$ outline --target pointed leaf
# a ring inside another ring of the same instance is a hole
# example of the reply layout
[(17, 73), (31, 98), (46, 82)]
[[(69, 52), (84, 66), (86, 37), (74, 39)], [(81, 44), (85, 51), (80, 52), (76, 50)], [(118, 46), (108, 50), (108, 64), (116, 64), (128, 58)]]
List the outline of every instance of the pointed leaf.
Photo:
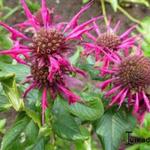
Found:
[(17, 111), (21, 110), (24, 106), (23, 100), (19, 95), (18, 89), (17, 88), (15, 80), (15, 75), (13, 74), (8, 74), (6, 75), (2, 72), (0, 72), (0, 81), (1, 83), (6, 96), (7, 96), (7, 97), (9, 101), (12, 105), (16, 111)]

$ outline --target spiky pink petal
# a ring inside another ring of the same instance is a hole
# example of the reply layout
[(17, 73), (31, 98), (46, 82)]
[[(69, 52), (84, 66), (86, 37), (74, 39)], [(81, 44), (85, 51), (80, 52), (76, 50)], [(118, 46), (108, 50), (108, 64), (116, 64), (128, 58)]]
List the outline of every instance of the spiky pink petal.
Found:
[(46, 0), (42, 0), (42, 12), (41, 10), (43, 22), (45, 27), (47, 27), (49, 22), (49, 17), (50, 17), (48, 13), (48, 10), (46, 4)]
[(102, 16), (98, 16), (98, 17), (93, 18), (83, 23), (72, 30), (68, 35), (69, 36), (76, 32), (77, 32), (84, 29), (85, 27), (91, 23), (96, 21), (97, 20), (102, 18)]
[(142, 92), (144, 100), (149, 112), (150, 112), (150, 104), (149, 100), (144, 91)]
[(120, 99), (119, 105), (119, 109), (120, 108), (127, 94), (128, 90), (127, 88), (122, 95)]
[(116, 94), (114, 93), (122, 87), (120, 86), (116, 86), (118, 87), (115, 87), (108, 91), (105, 95), (107, 97), (113, 94)]
[(36, 87), (36, 83), (32, 83), (26, 90), (23, 95), (23, 98), (25, 98), (29, 92), (35, 88)]
[(69, 90), (62, 86), (63, 85), (58, 85), (58, 86), (60, 90), (64, 96), (64, 97), (68, 99), (69, 104), (71, 104), (75, 103), (80, 100), (80, 97), (76, 95)]
[(109, 79), (99, 84), (100, 87), (103, 91), (112, 81), (116, 80), (116, 78), (113, 78)]
[(77, 26), (77, 22), (79, 18), (82, 14), (83, 13), (92, 5), (94, 0), (92, 0), (92, 1), (83, 7), (72, 19), (65, 28), (64, 31), (64, 33), (71, 28), (75, 28)]
[(121, 97), (125, 90), (126, 89), (123, 89), (114, 97), (109, 105), (110, 106), (111, 106), (115, 103), (116, 103), (119, 98)]
[(133, 112), (136, 113), (138, 112), (139, 108), (139, 98), (138, 93), (136, 93), (136, 97), (134, 107)]
[(49, 69), (49, 73), (48, 78), (50, 82), (53, 80), (53, 77), (56, 72), (60, 70), (60, 67), (56, 59), (52, 57), (49, 56), (50, 65)]
[(98, 26), (95, 21), (93, 22), (95, 30), (98, 36), (100, 36), (100, 34), (101, 34)]
[(120, 25), (121, 21), (119, 20), (115, 26), (113, 30), (113, 32), (117, 32), (118, 29)]
[(125, 32), (121, 35), (120, 36), (121, 40), (122, 39), (129, 35), (132, 31), (134, 29), (138, 26), (135, 25), (130, 28)]
[(66, 38), (66, 40), (77, 39), (84, 33), (92, 30), (93, 28), (94, 27), (89, 27), (91, 28), (84, 29), (74, 33)]
[(12, 35), (11, 36), (12, 40), (16, 40), (18, 36), (19, 37), (20, 37), (24, 39), (29, 40), (29, 38), (20, 32), (15, 29), (0, 21), (0, 25), (1, 25), (7, 30), (10, 32), (11, 32)]

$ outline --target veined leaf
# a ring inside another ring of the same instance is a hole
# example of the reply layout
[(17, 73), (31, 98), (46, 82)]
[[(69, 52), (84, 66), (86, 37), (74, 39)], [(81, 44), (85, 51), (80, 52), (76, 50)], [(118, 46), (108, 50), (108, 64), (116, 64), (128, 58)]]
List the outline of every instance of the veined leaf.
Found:
[(7, 96), (1, 95), (0, 96), (0, 112), (3, 111), (4, 111), (10, 108), (12, 105), (8, 100), (6, 97)]
[(53, 128), (55, 132), (59, 136), (65, 139), (72, 140), (84, 140), (88, 138), (89, 136), (89, 134), (87, 130), (86, 131), (81, 128), (80, 127), (76, 122), (72, 116), (64, 109), (58, 97), (57, 100), (56, 99), (54, 105), (53, 110), (54, 120), (53, 124)]
[(21, 110), (24, 106), (24, 104), (23, 100), (19, 95), (19, 94), (16, 84), (15, 79), (15, 75), (13, 74), (7, 74), (7, 76), (4, 72), (0, 72), (0, 81), (1, 83), (6, 96), (7, 96), (7, 97), (9, 101), (12, 105), (16, 111), (17, 111)]
[(30, 118), (25, 115), (25, 113), (21, 113), (19, 117), (18, 117), (16, 121), (11, 128), (7, 131), (2, 140), (1, 149), (2, 150), (14, 150), (12, 149), (19, 150), (25, 150), (25, 148), (33, 144), (36, 140), (38, 136), (38, 128), (36, 124)]
[(64, 106), (69, 112), (83, 120), (91, 120), (89, 121), (95, 120), (99, 118), (103, 115), (104, 111), (103, 105), (99, 95), (94, 95), (94, 93), (89, 93), (91, 94), (85, 93), (83, 95), (82, 93), (82, 98), (85, 102), (85, 104), (78, 103), (78, 102), (74, 104), (69, 105), (65, 100), (62, 100), (61, 102)]
[(1, 62), (0, 65), (0, 73), (7, 75), (6, 74), (14, 73), (16, 76), (16, 80), (19, 81), (19, 82), (24, 80), (25, 78), (29, 73), (30, 72), (28, 67), (24, 65), (20, 64), (12, 65), (13, 64), (8, 64)]
[(129, 125), (128, 121), (126, 117), (122, 111), (115, 112), (114, 108), (113, 110), (107, 111), (102, 117), (99, 121), (96, 128), (96, 132), (102, 143), (105, 150), (114, 150), (118, 149), (119, 144), (120, 146), (121, 139), (124, 133), (129, 130)]

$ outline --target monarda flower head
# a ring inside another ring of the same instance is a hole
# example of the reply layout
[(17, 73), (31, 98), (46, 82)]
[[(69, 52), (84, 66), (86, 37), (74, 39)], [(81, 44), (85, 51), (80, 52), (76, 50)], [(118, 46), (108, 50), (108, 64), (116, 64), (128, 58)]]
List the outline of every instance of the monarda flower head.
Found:
[(130, 34), (135, 27), (136, 26), (133, 26), (126, 31), (120, 35), (117, 34), (117, 31), (120, 26), (120, 21), (118, 21), (114, 28), (111, 28), (110, 23), (110, 21), (106, 29), (106, 32), (102, 32), (101, 34), (100, 27), (96, 24), (98, 23), (94, 22), (94, 31), (96, 32), (96, 36), (92, 35), (92, 33), (88, 32), (86, 34), (89, 39), (91, 39), (92, 42), (85, 43), (85, 50), (84, 52), (86, 55), (93, 54), (95, 55), (96, 61), (102, 61), (103, 63), (103, 68), (107, 68), (108, 67), (110, 62), (112, 62), (111, 57), (112, 57), (117, 60), (118, 52), (122, 52), (121, 51), (126, 55), (129, 53), (129, 49), (135, 45), (135, 41), (137, 40), (137, 36), (130, 36)]
[[(2, 26), (11, 33), (11, 38), (13, 42), (13, 47), (9, 50), (0, 51), (0, 55), (8, 55), (15, 59), (19, 63), (27, 65), (31, 68), (31, 74), (27, 77), (26, 81), (30, 83), (29, 88), (25, 91), (24, 96), (25, 97), (29, 91), (30, 91), (34, 88), (38, 88), (43, 90), (42, 103), (42, 109), (43, 115), (48, 103), (46, 95), (48, 90), (50, 93), (52, 98), (54, 99), (58, 93), (62, 95), (67, 99), (68, 99), (69, 103), (73, 103), (79, 100), (79, 96), (78, 96), (71, 92), (68, 86), (67, 82), (71, 81), (73, 83), (75, 79), (70, 77), (71, 74), (79, 73), (85, 75), (83, 71), (71, 65), (67, 58), (67, 54), (70, 50), (74, 49), (74, 46), (71, 46), (72, 42), (76, 42), (76, 40), (82, 40), (82, 34), (94, 28), (89, 25), (101, 17), (92, 18), (88, 21), (84, 22), (85, 23), (78, 24), (78, 20), (81, 15), (92, 5), (92, 1), (86, 5), (72, 18), (70, 22), (65, 22), (55, 23), (53, 19), (55, 19), (54, 12), (53, 14), (53, 9), (48, 9), (46, 5), (46, 0), (42, 0), (42, 7), (38, 12), (33, 15), (28, 8), (24, 0), (20, 0), (25, 12), (26, 16), (27, 16), (27, 20), (22, 23), (17, 24), (16, 27), (19, 26), (19, 30), (9, 26), (2, 22), (0, 24)], [(31, 28), (34, 36), (28, 36), (23, 32)]]
[(116, 62), (112, 68), (105, 70), (106, 74), (110, 74), (110, 78), (100, 84), (101, 89), (103, 90), (110, 85), (112, 85), (112, 89), (111, 89), (105, 93), (106, 98), (107, 97), (112, 97), (112, 99), (109, 105), (110, 106), (115, 105), (113, 104), (118, 104), (120, 108), (123, 103), (124, 102), (128, 101), (128, 105), (129, 107), (133, 107), (133, 114), (137, 116), (142, 123), (143, 117), (146, 111), (150, 112), (150, 90), (149, 92), (150, 86), (150, 58), (148, 58), (140, 54), (136, 54), (138, 55), (129, 56), (122, 58), (118, 61)]

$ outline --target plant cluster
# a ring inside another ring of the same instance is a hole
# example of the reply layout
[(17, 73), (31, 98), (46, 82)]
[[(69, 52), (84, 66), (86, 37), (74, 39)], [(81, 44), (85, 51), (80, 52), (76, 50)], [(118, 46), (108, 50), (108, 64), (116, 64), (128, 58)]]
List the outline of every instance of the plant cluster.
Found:
[[(125, 31), (120, 34), (121, 22), (119, 21), (113, 26), (111, 19), (107, 19), (106, 16), (96, 16), (84, 22), (80, 22), (81, 15), (88, 11), (94, 2), (93, 0), (88, 3), (79, 10), (72, 18), (69, 22), (64, 21), (59, 22), (60, 16), (57, 16), (53, 8), (48, 8), (46, 4), (46, 0), (41, 0), (41, 7), (38, 5), (27, 4), (25, 0), (20, 0), (26, 16), (26, 20), (13, 26), (8, 25), (0, 20), (0, 25), (9, 32), (9, 39), (11, 47), (6, 47), (0, 51), (0, 75), (1, 89), (0, 111), (6, 110), (12, 107), (19, 113), (15, 122), (11, 128), (6, 132), (4, 126), (7, 120), (0, 120), (0, 131), (2, 134), (6, 133), (3, 138), (1, 144), (1, 150), (7, 150), (20, 149), (24, 150), (42, 149), (40, 150), (57, 149), (70, 149), (71, 140), (77, 150), (84, 149), (96, 149), (93, 137), (95, 133), (101, 141), (101, 149), (111, 150), (122, 149), (122, 145), (120, 146), (121, 139), (125, 132), (134, 128), (137, 122), (141, 127), (144, 122), (143, 132), (148, 129), (144, 121), (145, 114), (150, 113), (150, 58), (144, 54), (141, 44), (142, 39), (140, 34), (135, 32), (131, 34), (136, 29), (144, 33), (143, 28), (136, 25), (131, 26)], [(33, 14), (27, 5), (33, 6), (34, 13)], [(107, 24), (101, 29), (103, 22)], [(140, 131), (135, 129), (137, 136)]]

